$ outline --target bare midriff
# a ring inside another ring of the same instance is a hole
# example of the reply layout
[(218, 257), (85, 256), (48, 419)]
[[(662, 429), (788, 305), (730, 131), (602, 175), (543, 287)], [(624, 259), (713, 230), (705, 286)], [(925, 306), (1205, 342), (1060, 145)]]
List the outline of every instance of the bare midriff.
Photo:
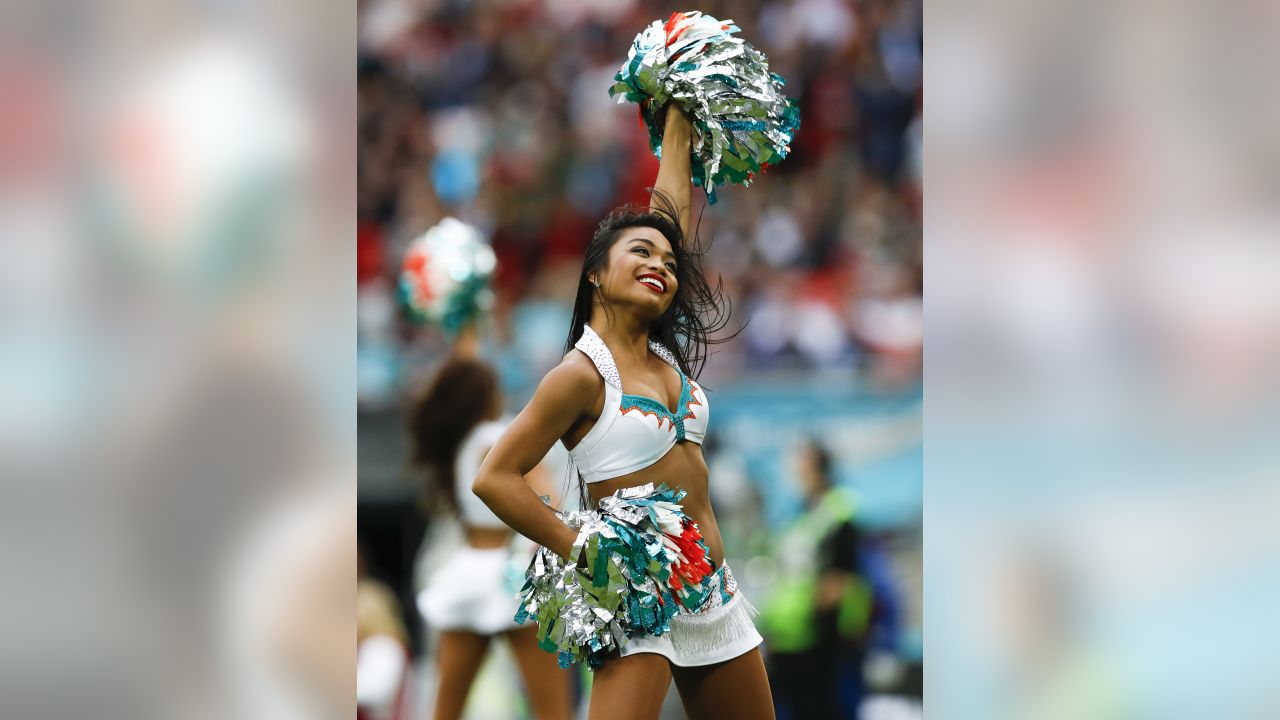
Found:
[(723, 564), (724, 553), (722, 541), (709, 499), (708, 478), (709, 473), (700, 446), (690, 441), (683, 441), (678, 443), (654, 464), (629, 474), (587, 485), (588, 493), (592, 501), (596, 502), (620, 489), (640, 486), (648, 483), (661, 484), (685, 490), (687, 495), (682, 502), (684, 512), (696, 522), (710, 552), (711, 557), (717, 566)]
[(479, 549), (490, 549), (506, 547), (512, 531), (507, 528), (485, 528), (468, 526), (463, 529), (468, 546)]

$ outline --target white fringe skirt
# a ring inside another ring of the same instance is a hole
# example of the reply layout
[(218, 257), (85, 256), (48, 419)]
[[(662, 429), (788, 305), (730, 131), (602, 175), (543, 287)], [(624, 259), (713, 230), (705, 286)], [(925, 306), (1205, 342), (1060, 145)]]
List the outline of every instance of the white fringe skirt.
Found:
[(676, 666), (687, 667), (709, 665), (729, 660), (744, 654), (763, 642), (751, 619), (757, 612), (741, 594), (730, 569), (727, 564), (715, 570), (711, 597), (698, 613), (679, 613), (670, 620), (670, 632), (658, 637), (646, 636), (630, 638), (621, 648), (621, 657), (642, 653), (655, 653), (663, 656)]

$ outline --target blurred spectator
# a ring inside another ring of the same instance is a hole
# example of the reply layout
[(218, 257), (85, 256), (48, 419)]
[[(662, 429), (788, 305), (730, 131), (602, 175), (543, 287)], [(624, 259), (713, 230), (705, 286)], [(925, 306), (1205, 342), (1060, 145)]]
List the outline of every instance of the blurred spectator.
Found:
[(401, 720), (407, 707), (404, 703), (409, 663), (408, 634), (402, 620), (401, 610), (393, 588), (367, 575), (362, 556), (359, 560), (356, 601), (357, 624), (356, 691), (358, 720)]
[(779, 575), (765, 603), (759, 623), (769, 649), (770, 674), (779, 717), (795, 720), (818, 720), (850, 716), (841, 706), (856, 707), (856, 698), (849, 703), (842, 702), (841, 682), (860, 686), (862, 642), (870, 612), (871, 592), (860, 574), (858, 529), (854, 523), (854, 504), (847, 492), (832, 485), (830, 456), (817, 442), (807, 441), (799, 450), (795, 471), (805, 496), (806, 509), (779, 541), (778, 556)]

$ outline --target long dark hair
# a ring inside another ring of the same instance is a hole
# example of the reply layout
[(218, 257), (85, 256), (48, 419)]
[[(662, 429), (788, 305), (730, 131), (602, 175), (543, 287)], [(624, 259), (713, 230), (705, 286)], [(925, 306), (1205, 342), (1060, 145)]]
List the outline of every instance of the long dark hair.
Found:
[(589, 277), (605, 268), (612, 247), (627, 228), (648, 227), (659, 231), (669, 242), (675, 257), (677, 285), (674, 298), (666, 311), (649, 326), (649, 337), (670, 349), (684, 374), (696, 380), (705, 364), (709, 345), (728, 341), (738, 333), (716, 339), (712, 336), (728, 324), (732, 305), (724, 295), (720, 279), (713, 288), (704, 275), (701, 261), (705, 251), (698, 243), (696, 226), (692, 238), (685, 238), (674, 202), (664, 192), (653, 190), (653, 208), (642, 208), (630, 205), (617, 208), (601, 221), (587, 246), (576, 292), (571, 324), (565, 348), (567, 354), (583, 334), (583, 326), (590, 320), (596, 288), (589, 282)]
[(408, 421), (413, 446), (411, 460), (413, 465), (427, 474), (431, 492), (427, 504), (427, 510), (457, 511), (458, 503), (456, 492), (455, 464), (458, 448), (469, 433), (492, 413), (496, 405), (499, 386), (496, 372), (483, 362), (468, 358), (453, 358), (443, 365), (410, 410)]

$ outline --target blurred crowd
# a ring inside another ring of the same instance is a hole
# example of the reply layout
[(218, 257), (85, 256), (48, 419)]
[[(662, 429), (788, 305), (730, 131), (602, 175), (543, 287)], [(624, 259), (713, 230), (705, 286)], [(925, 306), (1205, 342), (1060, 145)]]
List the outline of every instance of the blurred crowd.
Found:
[[(570, 0), (367, 0), (359, 4), (358, 280), (362, 401), (376, 404), (394, 399), (397, 387), (412, 383), (413, 358), (435, 357), (444, 339), (410, 327), (398, 306), (396, 277), (406, 244), (448, 215), (476, 224), (490, 239), (499, 260), (493, 330), (500, 345), (534, 361), (538, 375), (559, 358), (583, 248), (597, 223), (613, 206), (644, 201), (658, 169), (633, 104), (616, 105), (606, 92), (637, 31), (683, 6)], [(695, 9), (739, 24), (743, 37), (765, 52), (801, 106), (802, 123), (788, 159), (746, 187), (721, 188), (716, 206), (705, 206), (699, 232), (710, 278), (721, 278), (736, 313), (728, 331), (750, 319), (741, 341), (725, 346), (711, 369), (726, 373), (757, 368), (863, 368), (872, 377), (895, 383), (917, 379), (921, 344), (921, 4), (914, 0), (800, 0), (792, 2), (707, 1)]]

